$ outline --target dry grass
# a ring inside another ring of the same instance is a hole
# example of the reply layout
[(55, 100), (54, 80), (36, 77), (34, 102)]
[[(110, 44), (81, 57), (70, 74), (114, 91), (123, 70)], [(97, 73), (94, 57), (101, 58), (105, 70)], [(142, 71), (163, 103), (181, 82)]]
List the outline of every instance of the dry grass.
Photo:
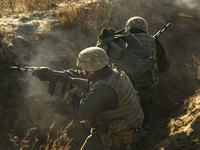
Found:
[(194, 59), (194, 63), (192, 64), (185, 63), (185, 67), (187, 68), (189, 77), (192, 78), (196, 79), (200, 79), (200, 60), (198, 56), (196, 56), (192, 55), (193, 59)]
[(10, 33), (12, 33), (12, 31), (8, 29), (4, 28), (3, 29), (0, 25), (0, 55), (2, 59), (2, 51), (8, 47), (11, 42), (11, 39), (6, 36)]
[[(72, 120), (65, 128), (63, 131), (57, 133), (57, 139), (53, 140), (51, 138), (50, 134), (52, 129), (55, 124), (55, 122), (51, 125), (48, 132), (47, 131), (47, 136), (46, 143), (44, 143), (37, 148), (39, 150), (69, 150), (70, 146), (70, 144), (73, 139), (69, 139), (67, 136), (67, 130), (71, 125), (73, 122)], [(10, 138), (10, 141), (14, 143), (15, 148), (19, 150), (25, 150), (34, 149), (36, 148), (35, 145), (38, 141), (40, 139), (35, 139), (35, 140), (32, 144), (28, 138), (33, 130), (36, 130), (36, 127), (28, 130), (26, 136), (19, 142), (19, 141), (18, 137), (13, 135), (14, 134), (9, 134)]]
[[(112, 3), (109, 3), (105, 0), (99, 0), (95, 2), (91, 0), (90, 0), (88, 4), (85, 5), (86, 0), (71, 0), (66, 3), (63, 4), (68, 4), (64, 7), (59, 7), (57, 8), (58, 10), (56, 14), (62, 26), (66, 28), (67, 27), (72, 27), (76, 25), (82, 25), (89, 29), (93, 28), (94, 29), (95, 29), (104, 25), (109, 21), (111, 16), (113, 7), (112, 8)], [(64, 0), (0, 0), (0, 17), (17, 13), (25, 12), (26, 11), (43, 10), (47, 10), (55, 6), (56, 9), (56, 4), (58, 4), (64, 2)]]
[(24, 12), (27, 11), (42, 10), (46, 10), (56, 5), (54, 4), (60, 3), (65, 1), (63, 0), (0, 0), (0, 17), (10, 15), (16, 13)]
[(60, 22), (63, 27), (72, 27), (78, 25), (84, 26), (88, 29), (95, 29), (101, 27), (101, 26), (107, 24), (110, 19), (112, 12), (112, 4), (108, 3), (104, 0), (101, 0), (97, 2), (92, 2), (88, 4), (90, 5), (82, 5), (68, 6), (60, 8), (57, 13), (57, 17), (58, 17)]
[(58, 14), (57, 12), (57, 17), (58, 17), (60, 22), (63, 27), (68, 27), (76, 25), (78, 21), (78, 14), (76, 8), (75, 8), (68, 6), (67, 7), (59, 9)]
[(37, 10), (46, 10), (55, 6), (56, 3), (59, 3), (63, 1), (64, 0), (30, 0), (32, 1), (28, 0), (24, 0), (24, 8), (25, 6), (26, 10), (30, 11)]
[[(68, 6), (59, 8), (56, 14), (63, 27), (72, 27), (80, 25), (85, 27), (88, 29), (95, 29), (100, 27), (108, 22), (112, 12), (112, 7), (105, 2), (105, 0), (101, 0), (98, 2), (91, 2), (88, 6), (80, 5)], [(62, 2), (57, 0), (19, 0), (0, 0), (0, 17), (5, 15), (9, 15), (14, 13), (26, 11), (41, 10), (45, 10), (53, 6), (57, 2)], [(67, 150), (71, 147), (69, 145), (72, 140), (67, 137), (67, 129), (71, 124), (66, 127), (63, 131), (58, 134), (58, 138), (54, 140), (50, 138), (50, 134), (52, 127), (53, 129), (54, 123), (49, 129), (47, 136), (46, 142), (45, 142), (39, 147), (37, 146), (39, 150), (41, 149), (50, 150)], [(30, 134), (34, 134), (34, 130), (37, 128), (31, 128), (27, 133), (23, 140), (19, 140), (18, 136), (12, 136), (10, 140), (14, 143), (16, 149), (22, 150), (35, 149), (36, 145), (39, 145), (38, 142), (41, 139), (36, 139)], [(1, 59), (2, 57), (2, 51), (6, 52), (7, 48), (11, 42), (9, 40), (8, 35), (13, 31), (10, 31), (5, 28), (0, 27), (0, 45)], [(75, 2), (78, 3), (78, 1), (74, 1), (70, 1), (71, 4)], [(5, 89), (5, 91), (8, 87), (6, 84)], [(3, 52), (3, 56), (5, 55)]]
[(0, 25), (0, 37), (4, 36), (11, 32), (11, 31), (5, 28), (2, 28)]

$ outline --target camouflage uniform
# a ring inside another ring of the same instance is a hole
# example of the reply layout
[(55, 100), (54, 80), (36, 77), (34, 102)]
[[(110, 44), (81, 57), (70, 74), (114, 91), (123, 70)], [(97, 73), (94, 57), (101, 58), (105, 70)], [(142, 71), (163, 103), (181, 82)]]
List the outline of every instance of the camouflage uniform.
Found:
[[(132, 82), (141, 100), (141, 104), (144, 110), (145, 116), (145, 122), (149, 121), (148, 120), (149, 113), (149, 106), (155, 99), (156, 95), (157, 87), (159, 83), (159, 70), (157, 65), (159, 64), (155, 63), (150, 70), (141, 75), (135, 80), (131, 79)], [(145, 19), (136, 16), (129, 19), (126, 23), (126, 24), (125, 28), (131, 32), (145, 47), (149, 53), (150, 57), (154, 58), (156, 61), (158, 57), (157, 46), (158, 41), (152, 36), (148, 34), (148, 25)], [(169, 64), (169, 62), (167, 58), (165, 57), (163, 57), (163, 64), (168, 70)]]
[[(103, 50), (99, 48), (93, 47), (85, 52), (83, 51), (80, 53), (77, 61), (77, 66), (84, 70), (89, 72), (94, 71), (96, 67), (100, 66), (99, 70), (95, 71), (88, 79), (90, 88), (85, 97), (80, 100), (77, 96), (71, 95), (73, 100), (70, 104), (74, 115), (77, 120), (82, 121), (87, 125), (91, 126), (91, 134), (86, 140), (81, 149), (84, 150), (112, 150), (117, 149), (121, 150), (129, 148), (130, 149), (136, 143), (140, 141), (138, 130), (139, 126), (142, 125), (144, 115), (141, 108), (139, 104), (139, 100), (131, 83), (127, 75), (122, 71), (116, 70), (106, 65), (110, 62), (107, 62), (108, 58), (106, 58), (101, 54), (97, 51)], [(68, 70), (66, 72), (71, 75), (80, 77), (84, 75), (80, 71)], [(91, 50), (93, 52), (87, 52)], [(101, 61), (102, 58), (105, 61)], [(95, 66), (97, 62), (98, 66)], [(91, 60), (93, 62), (90, 64)], [(95, 68), (93, 68), (94, 64)]]
[[(141, 103), (143, 107), (144, 110), (148, 109), (149, 104), (155, 100), (157, 87), (159, 83), (159, 77), (158, 72), (157, 63), (155, 63), (150, 70), (146, 72), (140, 76), (134, 81), (135, 80), (132, 80), (133, 84), (137, 91), (141, 99)], [(146, 48), (149, 53), (149, 55), (155, 59), (156, 59), (156, 44), (154, 39), (151, 35), (144, 33), (136, 33), (138, 34), (134, 34), (134, 35)]]

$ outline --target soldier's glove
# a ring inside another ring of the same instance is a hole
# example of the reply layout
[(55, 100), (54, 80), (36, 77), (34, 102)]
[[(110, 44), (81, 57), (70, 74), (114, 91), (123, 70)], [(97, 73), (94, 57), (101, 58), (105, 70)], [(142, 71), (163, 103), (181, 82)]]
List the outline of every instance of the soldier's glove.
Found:
[(67, 101), (68, 104), (71, 104), (73, 100), (77, 98), (78, 97), (76, 93), (84, 90), (83, 89), (81, 86), (77, 86), (79, 87), (76, 87), (72, 89), (67, 91), (64, 97), (64, 100)]
[(45, 76), (45, 72), (49, 71), (47, 70), (53, 70), (51, 68), (42, 66), (40, 67), (39, 68), (39, 69), (33, 72), (32, 75), (37, 77), (38, 78), (42, 81), (47, 81), (48, 79), (46, 75)]

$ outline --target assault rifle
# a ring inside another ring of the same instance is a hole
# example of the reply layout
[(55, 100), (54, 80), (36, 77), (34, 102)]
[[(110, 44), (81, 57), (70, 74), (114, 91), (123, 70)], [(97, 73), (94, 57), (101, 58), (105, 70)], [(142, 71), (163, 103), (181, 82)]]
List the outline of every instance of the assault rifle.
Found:
[(153, 36), (155, 39), (159, 37), (171, 24), (169, 23), (163, 26), (165, 27), (161, 30), (160, 30), (155, 34)]
[(55, 89), (56, 82), (63, 81), (68, 82), (74, 84), (78, 86), (82, 86), (87, 92), (88, 88), (88, 80), (86, 79), (79, 78), (75, 78), (71, 77), (64, 72), (62, 71), (51, 70), (50, 68), (44, 67), (45, 68), (39, 67), (32, 67), (24, 66), (26, 67), (21, 67), (19, 65), (15, 66), (11, 66), (12, 69), (14, 69), (25, 72), (31, 72), (33, 76), (39, 77), (38, 78), (42, 81), (49, 81), (49, 86), (47, 92), (52, 96)]

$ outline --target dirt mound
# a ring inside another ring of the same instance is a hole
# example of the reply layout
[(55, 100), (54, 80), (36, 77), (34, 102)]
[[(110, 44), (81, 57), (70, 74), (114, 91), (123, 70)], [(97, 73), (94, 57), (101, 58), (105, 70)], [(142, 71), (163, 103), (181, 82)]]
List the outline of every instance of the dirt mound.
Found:
[[(149, 25), (149, 32), (153, 35), (167, 23), (170, 22), (171, 26), (158, 38), (166, 50), (167, 55), (170, 61), (170, 68), (165, 76), (160, 82), (156, 100), (151, 106), (151, 116), (149, 123), (151, 130), (149, 134), (143, 139), (142, 143), (138, 145), (138, 149), (143, 150), (158, 148), (171, 149), (180, 149), (184, 147), (179, 141), (197, 144), (194, 140), (199, 136), (198, 121), (199, 123), (198, 107), (188, 106), (188, 111), (179, 111), (187, 97), (194, 95), (199, 86), (198, 73), (197, 67), (199, 63), (198, 43), (200, 38), (200, 23), (199, 11), (200, 1), (180, 1), (148, 0), (137, 0), (135, 1), (127, 0), (112, 2), (112, 13), (109, 21), (99, 27), (89, 29), (81, 26), (76, 28), (64, 29), (59, 25), (59, 21), (55, 16), (55, 10), (33, 12), (0, 18), (1, 29), (5, 27), (12, 31), (12, 32), (2, 37), (5, 41), (9, 41), (6, 47), (0, 45), (2, 50), (0, 61), (0, 68), (1, 72), (0, 79), (1, 80), (0, 91), (1, 100), (0, 105), (1, 115), (0, 144), (2, 149), (14, 149), (13, 143), (9, 141), (9, 135), (15, 135), (19, 137), (19, 142), (23, 139), (30, 128), (37, 127), (36, 130), (31, 131), (30, 145), (34, 145), (35, 139), (39, 139), (34, 148), (42, 144), (46, 139), (46, 134), (53, 122), (57, 122), (52, 129), (52, 138), (56, 138), (57, 131), (62, 130), (74, 119), (71, 113), (69, 106), (62, 101), (63, 95), (58, 84), (55, 93), (52, 97), (46, 91), (49, 85), (45, 82), (41, 82), (30, 74), (13, 71), (9, 68), (18, 62), (24, 65), (35, 66), (47, 66), (57, 70), (76, 68), (75, 64), (78, 53), (84, 48), (95, 45), (97, 41), (97, 37), (102, 28), (107, 28), (122, 29), (129, 18), (137, 15), (145, 18)], [(73, 149), (79, 149), (89, 132), (89, 128), (75, 121), (68, 130), (68, 137), (73, 138), (71, 145)], [(187, 120), (188, 116), (193, 116), (192, 120)], [(172, 118), (175, 123), (170, 126), (167, 126), (173, 122)], [(179, 123), (180, 119), (182, 122), (182, 127)], [(192, 104), (197, 104), (197, 101)]]
[(179, 149), (183, 150), (196, 149), (200, 146), (199, 140), (200, 134), (199, 128), (200, 122), (200, 110), (199, 112), (200, 104), (200, 93), (197, 93), (197, 94), (193, 96), (186, 99), (185, 102), (185, 103), (181, 108), (178, 114), (178, 117), (174, 118), (171, 118), (171, 119), (168, 125), (170, 130), (170, 132), (169, 137), (164, 140), (163, 140), (157, 144), (155, 149), (160, 149), (162, 148), (167, 150), (170, 149), (170, 150)]

